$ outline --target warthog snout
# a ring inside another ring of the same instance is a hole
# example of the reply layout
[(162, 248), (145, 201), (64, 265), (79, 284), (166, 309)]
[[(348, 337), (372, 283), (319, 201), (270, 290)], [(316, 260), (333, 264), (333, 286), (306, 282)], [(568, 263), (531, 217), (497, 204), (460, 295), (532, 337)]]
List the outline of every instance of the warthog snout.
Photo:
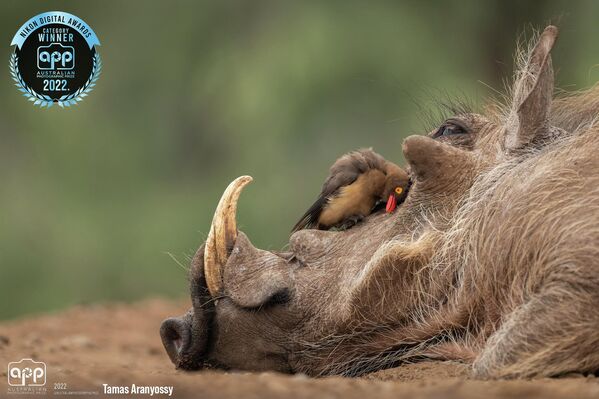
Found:
[(160, 328), (160, 333), (163, 344), (170, 359), (178, 369), (193, 370), (201, 368), (204, 364), (204, 357), (207, 347), (209, 330), (207, 321), (205, 315), (195, 316), (194, 312), (191, 310), (183, 316), (169, 318), (163, 321)]
[(169, 318), (161, 324), (160, 332), (163, 344), (171, 361), (176, 364), (178, 363), (180, 356), (189, 346), (191, 342), (191, 332), (189, 323), (183, 318)]
[(206, 362), (206, 354), (209, 344), (209, 336), (212, 325), (214, 310), (214, 304), (210, 297), (203, 272), (203, 264), (204, 244), (196, 252), (192, 262), (191, 276), (194, 282), (191, 287), (193, 302), (193, 307), (185, 314), (181, 316), (168, 318), (162, 322), (160, 329), (161, 340), (170, 359), (178, 369), (195, 370), (204, 366)]

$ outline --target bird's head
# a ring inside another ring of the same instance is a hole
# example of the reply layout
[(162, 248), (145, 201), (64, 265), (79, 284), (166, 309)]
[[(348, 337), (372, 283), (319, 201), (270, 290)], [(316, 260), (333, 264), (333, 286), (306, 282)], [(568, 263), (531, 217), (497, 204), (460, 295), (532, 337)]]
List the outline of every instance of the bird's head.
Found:
[(389, 214), (394, 211), (396, 207), (404, 201), (407, 195), (409, 189), (410, 181), (409, 177), (406, 171), (394, 164), (388, 167), (387, 176), (384, 188), (382, 199), (387, 201), (386, 206), (386, 210)]

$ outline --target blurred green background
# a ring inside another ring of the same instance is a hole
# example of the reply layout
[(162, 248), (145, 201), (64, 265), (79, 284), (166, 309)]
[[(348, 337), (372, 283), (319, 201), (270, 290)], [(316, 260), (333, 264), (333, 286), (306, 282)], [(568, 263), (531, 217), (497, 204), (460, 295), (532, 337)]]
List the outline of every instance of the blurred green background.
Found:
[[(4, 42), (4, 61), (0, 68), (0, 318), (10, 318), (94, 301), (127, 300), (159, 295), (174, 297), (187, 295), (186, 269), (189, 257), (206, 237), (214, 207), (227, 184), (238, 175), (251, 174), (256, 181), (243, 193), (239, 213), (240, 226), (259, 247), (277, 249), (287, 241), (289, 229), (317, 195), (330, 165), (342, 152), (369, 145), (391, 160), (402, 163), (401, 142), (405, 136), (431, 129), (425, 111), (447, 97), (459, 97), (479, 105), (513, 73), (512, 55), (516, 39), (533, 27), (558, 22), (562, 32), (554, 57), (559, 85), (570, 90), (588, 87), (598, 79), (599, 1), (462, 1), (458, 2), (258, 1), (3, 1), (0, 6), (0, 37)], [(103, 73), (94, 92), (82, 103), (69, 110), (36, 108), (17, 92), (8, 73), (11, 38), (22, 23), (34, 15), (51, 9), (73, 13), (89, 23), (102, 42)]]

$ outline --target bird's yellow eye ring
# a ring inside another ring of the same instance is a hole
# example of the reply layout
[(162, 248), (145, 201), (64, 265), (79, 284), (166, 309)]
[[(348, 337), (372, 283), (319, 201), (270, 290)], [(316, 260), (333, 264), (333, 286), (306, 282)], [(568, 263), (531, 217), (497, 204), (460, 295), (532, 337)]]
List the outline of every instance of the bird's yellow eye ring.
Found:
[(396, 187), (395, 189), (395, 193), (399, 195), (400, 194), (404, 191), (403, 190), (401, 187)]

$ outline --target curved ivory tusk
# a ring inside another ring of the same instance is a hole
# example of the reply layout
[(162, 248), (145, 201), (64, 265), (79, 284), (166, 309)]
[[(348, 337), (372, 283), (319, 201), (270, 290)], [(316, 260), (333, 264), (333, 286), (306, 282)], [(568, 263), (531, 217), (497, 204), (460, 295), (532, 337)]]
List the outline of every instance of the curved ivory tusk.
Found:
[(220, 294), (222, 287), (222, 268), (227, 261), (229, 255), (229, 251), (233, 246), (237, 237), (237, 228), (236, 221), (237, 203), (240, 195), (243, 188), (253, 180), (251, 176), (241, 176), (231, 182), (224, 192), (215, 211), (205, 247), (204, 252), (204, 270), (207, 287), (212, 297), (214, 297)]

